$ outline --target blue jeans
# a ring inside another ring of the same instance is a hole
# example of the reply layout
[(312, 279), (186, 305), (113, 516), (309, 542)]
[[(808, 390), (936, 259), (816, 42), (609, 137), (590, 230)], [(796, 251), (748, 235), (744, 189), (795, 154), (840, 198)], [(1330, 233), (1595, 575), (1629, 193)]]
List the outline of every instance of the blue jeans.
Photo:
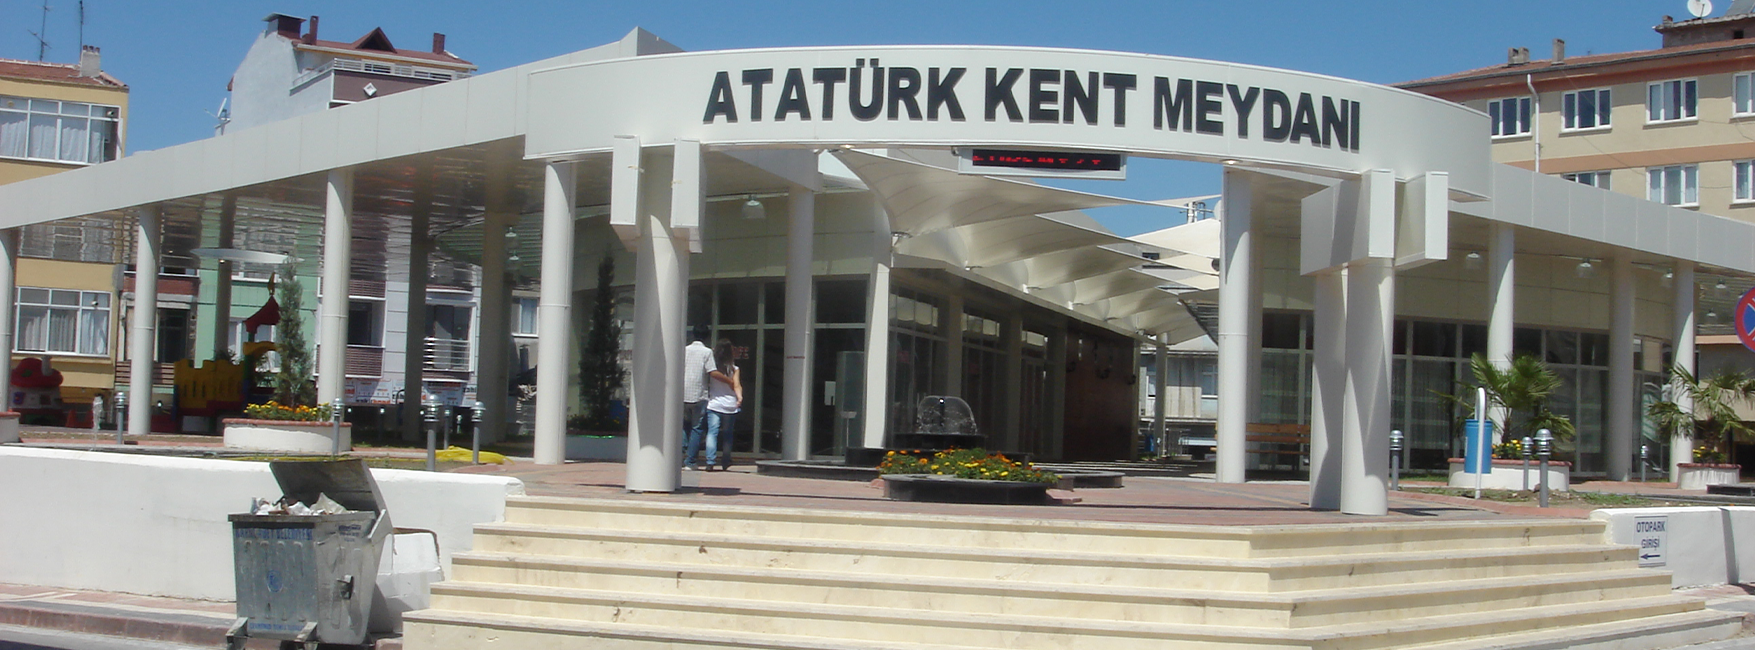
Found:
[(684, 455), (682, 461), (683, 466), (699, 465), (698, 457), (701, 450), (703, 439), (706, 434), (706, 400), (695, 402), (685, 402), (683, 413), (683, 431), (685, 443)]
[(724, 413), (708, 410), (706, 418), (706, 445), (708, 449), (708, 467), (716, 465), (728, 469), (731, 464), (731, 450), (737, 413)]

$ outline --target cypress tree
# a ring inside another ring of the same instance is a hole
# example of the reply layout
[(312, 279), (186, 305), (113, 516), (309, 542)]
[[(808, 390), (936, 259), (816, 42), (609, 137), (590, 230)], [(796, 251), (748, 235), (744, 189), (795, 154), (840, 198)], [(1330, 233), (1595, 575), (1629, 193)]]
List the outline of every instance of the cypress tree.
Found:
[(274, 393), (276, 401), (285, 406), (315, 405), (315, 388), (311, 381), (313, 375), (310, 359), (310, 348), (303, 331), (303, 288), (297, 277), (294, 265), (290, 262), (281, 266), (276, 299), (280, 307), (281, 320), (276, 329), (275, 340), (279, 361), (278, 372), (274, 380)]
[(598, 431), (625, 430), (626, 421), (618, 422), (611, 418), (610, 407), (615, 393), (625, 385), (625, 373), (619, 361), (622, 326), (615, 318), (615, 298), (612, 285), (615, 273), (615, 263), (610, 251), (606, 250), (597, 270), (597, 286), (588, 329), (585, 335), (579, 367), (581, 399), (585, 410), (588, 428)]

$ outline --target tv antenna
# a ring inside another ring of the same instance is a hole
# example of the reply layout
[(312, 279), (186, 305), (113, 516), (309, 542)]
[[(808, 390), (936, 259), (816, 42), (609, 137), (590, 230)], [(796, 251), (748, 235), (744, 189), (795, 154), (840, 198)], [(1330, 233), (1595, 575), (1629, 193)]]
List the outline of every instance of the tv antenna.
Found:
[(1687, 9), (1691, 15), (1697, 18), (1703, 18), (1712, 12), (1712, 5), (1711, 0), (1688, 0), (1687, 5)]
[(49, 11), (52, 9), (45, 0), (42, 6), (42, 12), (41, 23), (38, 31), (31, 31), (27, 30), (39, 43), (39, 49), (38, 62), (43, 62), (46, 57), (46, 52), (50, 47), (45, 37), (46, 31), (46, 23)]

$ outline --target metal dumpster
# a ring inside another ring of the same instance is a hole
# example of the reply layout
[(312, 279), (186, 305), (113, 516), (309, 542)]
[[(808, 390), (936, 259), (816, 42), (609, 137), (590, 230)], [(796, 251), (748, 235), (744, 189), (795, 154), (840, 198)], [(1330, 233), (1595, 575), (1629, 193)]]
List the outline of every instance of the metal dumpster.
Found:
[(238, 618), (227, 634), (227, 648), (242, 648), (248, 636), (302, 644), (313, 650), (318, 642), (333, 644), (365, 644), (382, 544), (392, 529), (380, 492), (362, 460), (303, 462), (270, 462), (270, 468), (286, 498), (311, 505), (321, 493), (352, 512), (327, 515), (231, 515)]

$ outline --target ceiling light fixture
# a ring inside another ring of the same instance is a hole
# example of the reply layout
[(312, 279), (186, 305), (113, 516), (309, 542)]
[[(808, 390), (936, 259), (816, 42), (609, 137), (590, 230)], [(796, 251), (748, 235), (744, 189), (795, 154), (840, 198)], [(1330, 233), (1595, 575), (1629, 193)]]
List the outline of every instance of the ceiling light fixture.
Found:
[(741, 213), (743, 218), (747, 220), (760, 220), (765, 219), (765, 208), (761, 201), (754, 197), (754, 195), (750, 195), (746, 201), (741, 206)]
[(1465, 257), (1465, 268), (1472, 270), (1477, 270), (1483, 267), (1483, 257), (1479, 251), (1470, 251)]
[(1580, 261), (1576, 268), (1576, 275), (1581, 278), (1590, 278), (1594, 272), (1594, 266), (1591, 259), (1587, 258)]

